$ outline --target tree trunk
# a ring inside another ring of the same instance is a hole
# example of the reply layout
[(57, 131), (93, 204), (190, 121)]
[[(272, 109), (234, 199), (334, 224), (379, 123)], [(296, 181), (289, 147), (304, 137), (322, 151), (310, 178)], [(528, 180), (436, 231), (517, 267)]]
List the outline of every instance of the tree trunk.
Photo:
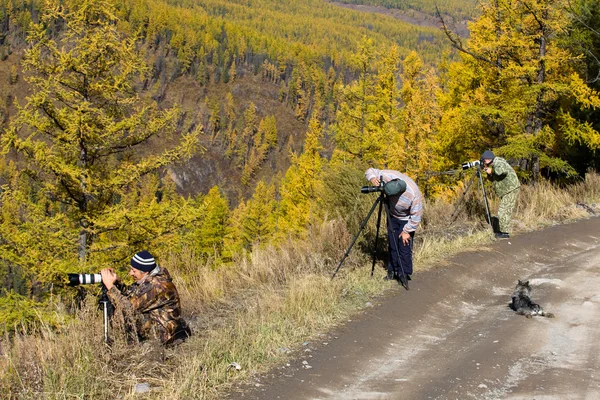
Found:
[[(539, 23), (540, 32), (539, 59), (536, 83), (540, 88), (536, 101), (535, 110), (532, 119), (532, 125), (533, 135), (536, 136), (543, 130), (544, 95), (544, 90), (542, 86), (545, 81), (546, 73), (545, 58), (547, 50), (547, 42), (548, 28), (545, 22), (548, 20), (548, 13), (545, 9), (541, 17), (537, 19)], [(539, 180), (540, 174), (540, 159), (538, 155), (532, 155), (532, 183), (535, 184)]]
[[(79, 201), (79, 210), (81, 214), (79, 221), (80, 228), (78, 250), (78, 254), (80, 262), (84, 263), (86, 259), (88, 236), (87, 232), (88, 224), (86, 219), (88, 208), (88, 201), (86, 176), (85, 173), (80, 177), (80, 183), (81, 197)], [(80, 165), (85, 172), (87, 165), (87, 150), (82, 136), (80, 133)]]

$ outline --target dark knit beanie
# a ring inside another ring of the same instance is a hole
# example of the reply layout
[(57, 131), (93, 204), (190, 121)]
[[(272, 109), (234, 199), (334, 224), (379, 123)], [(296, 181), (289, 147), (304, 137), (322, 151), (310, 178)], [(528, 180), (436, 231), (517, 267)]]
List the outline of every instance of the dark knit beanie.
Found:
[(489, 159), (494, 160), (495, 156), (493, 152), (489, 150), (487, 150), (482, 154), (481, 159)]
[(144, 250), (135, 254), (132, 258), (130, 263), (131, 267), (132, 267), (143, 272), (149, 272), (153, 270), (156, 266), (156, 262), (154, 258), (148, 251)]

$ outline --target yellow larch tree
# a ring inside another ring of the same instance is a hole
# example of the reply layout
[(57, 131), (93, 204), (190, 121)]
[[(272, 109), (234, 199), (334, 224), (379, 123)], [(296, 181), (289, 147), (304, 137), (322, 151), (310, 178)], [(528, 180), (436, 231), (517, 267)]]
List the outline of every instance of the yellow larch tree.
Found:
[[(35, 267), (42, 274), (60, 274), (61, 268), (56, 269), (57, 255), (66, 263), (87, 262), (91, 264), (122, 257), (113, 253), (114, 248), (129, 245), (141, 246), (143, 242), (110, 244), (102, 239), (120, 229), (127, 220), (137, 220), (141, 224), (156, 224), (155, 215), (143, 206), (121, 202), (131, 189), (143, 183), (140, 179), (178, 160), (190, 156), (196, 151), (200, 129), (184, 134), (176, 146), (160, 152), (154, 152), (144, 145), (154, 138), (167, 137), (176, 132), (182, 113), (176, 108), (160, 110), (155, 103), (143, 99), (134, 92), (135, 80), (143, 79), (148, 69), (136, 48), (135, 38), (122, 36), (118, 31), (114, 3), (108, 0), (48, 0), (44, 4), (39, 23), (31, 26), (23, 66), (31, 91), (9, 128), (2, 133), (1, 141), (4, 157), (19, 154), (19, 173), (26, 172), (29, 183), (6, 187), (1, 199), (3, 209), (23, 200), (23, 190), (36, 193), (21, 205), (20, 218), (2, 220), (3, 255), (24, 266)], [(16, 226), (23, 232), (32, 229), (43, 237), (39, 231), (45, 229), (47, 234), (65, 237), (52, 250), (39, 243), (38, 251), (28, 248), (27, 240), (21, 241), (22, 235), (12, 236), (11, 226)], [(170, 219), (172, 229), (180, 222)], [(30, 224), (39, 218), (38, 227)], [(114, 218), (117, 214), (123, 216), (118, 221)]]
[(299, 156), (292, 154), (292, 164), (286, 173), (280, 188), (280, 213), (277, 225), (279, 238), (290, 236), (303, 236), (309, 226), (321, 221), (321, 210), (319, 206), (322, 196), (324, 183), (322, 177), (325, 161), (320, 152), (322, 148), (323, 127), (316, 117), (311, 117), (302, 152)]
[(404, 171), (415, 179), (419, 179), (425, 176), (427, 172), (432, 170), (434, 163), (433, 151), (436, 140), (441, 113), (437, 103), (437, 98), (439, 91), (436, 74), (432, 68), (426, 68), (416, 52), (412, 52), (403, 60), (403, 71), (401, 75), (402, 86), (400, 90), (403, 106), (400, 111), (401, 127), (405, 150), (404, 165), (393, 162), (390, 166)]
[(479, 155), (482, 149), (499, 147), (498, 152), (507, 157), (519, 159), (522, 167), (530, 171), (534, 179), (540, 174), (540, 168), (569, 175), (575, 172), (561, 157), (561, 143), (580, 143), (594, 150), (600, 146), (600, 135), (588, 122), (580, 120), (573, 109), (600, 108), (600, 95), (590, 88), (581, 77), (581, 54), (576, 52), (567, 39), (570, 25), (567, 0), (492, 0), (482, 4), (482, 16), (470, 25), (471, 36), (466, 44), (448, 31), (448, 37), (461, 52), (462, 61), (450, 67), (448, 88), (443, 101), (444, 114), (441, 131), (445, 145), (442, 151), (451, 165)]

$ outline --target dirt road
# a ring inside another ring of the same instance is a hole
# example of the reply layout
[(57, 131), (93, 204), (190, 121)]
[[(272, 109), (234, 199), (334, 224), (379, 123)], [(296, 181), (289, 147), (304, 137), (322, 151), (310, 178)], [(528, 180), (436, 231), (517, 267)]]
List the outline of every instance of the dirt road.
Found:
[[(414, 274), (410, 292), (397, 288), (361, 316), (320, 340), (306, 345), (305, 356), (261, 379), (260, 386), (233, 397), (248, 399), (543, 399), (600, 399), (600, 218), (593, 218), (576, 223), (559, 226), (494, 243), (487, 248), (453, 257), (444, 267)], [(557, 316), (553, 319), (540, 317), (530, 319), (517, 315), (507, 307), (517, 279), (529, 279), (533, 287), (532, 299)]]

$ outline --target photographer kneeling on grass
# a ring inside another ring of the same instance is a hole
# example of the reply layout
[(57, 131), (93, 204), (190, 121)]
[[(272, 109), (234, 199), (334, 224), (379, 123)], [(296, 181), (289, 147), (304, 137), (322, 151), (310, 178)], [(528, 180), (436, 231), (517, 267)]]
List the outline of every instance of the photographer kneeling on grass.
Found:
[[(406, 283), (404, 279), (410, 280), (413, 272), (412, 247), (415, 232), (421, 220), (423, 212), (423, 201), (421, 193), (416, 183), (409, 177), (397, 171), (391, 170), (381, 170), (370, 168), (365, 173), (365, 178), (377, 187), (380, 183), (380, 176), (384, 183), (398, 178), (405, 183), (405, 189), (399, 196), (389, 196), (391, 220), (387, 222), (392, 226), (388, 229), (389, 257), (387, 279), (396, 279), (406, 288)], [(402, 275), (400, 264), (404, 271)]]
[(129, 275), (137, 281), (121, 290), (114, 284), (120, 279), (111, 267), (100, 270), (102, 281), (107, 289), (107, 293), (117, 312), (122, 312), (128, 327), (132, 329), (138, 340), (159, 339), (163, 345), (177, 344), (191, 336), (191, 331), (181, 316), (180, 299), (176, 288), (167, 270), (158, 266), (153, 256), (147, 251), (140, 251), (131, 258)]
[(511, 217), (518, 197), (520, 186), (520, 182), (514, 170), (506, 160), (500, 157), (496, 157), (492, 151), (487, 150), (482, 154), (481, 159), (484, 164), (483, 169), (487, 174), (489, 180), (493, 181), (496, 194), (501, 199), (498, 211), (499, 231), (495, 233), (496, 238), (509, 238)]

